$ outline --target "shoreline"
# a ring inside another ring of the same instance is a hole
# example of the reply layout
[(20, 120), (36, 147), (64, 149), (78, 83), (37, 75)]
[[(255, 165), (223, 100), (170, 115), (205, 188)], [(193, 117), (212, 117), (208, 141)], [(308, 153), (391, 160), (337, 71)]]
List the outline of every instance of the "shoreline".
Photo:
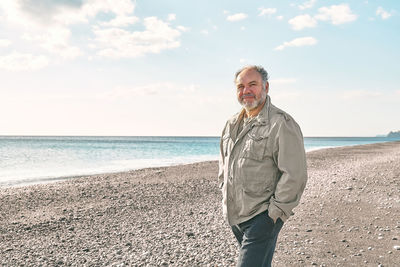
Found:
[[(218, 162), (218, 160), (200, 160), (202, 161), (197, 161), (185, 163), (175, 163), (167, 165), (153, 166), (146, 167), (134, 169), (130, 169), (118, 171), (104, 172), (84, 174), (71, 175), (61, 176), (50, 176), (34, 178), (29, 178), (21, 180), (16, 181), (12, 183), (8, 183), (7, 185), (2, 185), (3, 182), (0, 182), (0, 188), (11, 188), (20, 187), (53, 183), (75, 179), (88, 177), (105, 175), (122, 174), (134, 171), (149, 169), (158, 168), (166, 168), (176, 166), (181, 166), (199, 163), (212, 162)], [(337, 147), (328, 146), (326, 147), (317, 148), (306, 151), (306, 153), (325, 149), (335, 148)], [(337, 146), (340, 147), (350, 147), (348, 146)]]
[[(221, 194), (216, 181), (218, 166), (216, 160), (168, 167), (157, 167), (117, 173), (87, 176), (58, 182), (17, 187), (0, 188), (0, 265), (9, 266), (117, 265), (150, 266), (235, 266), (238, 248), (229, 227), (222, 218), (221, 203)], [(294, 210), (295, 214), (285, 224), (280, 234), (273, 262), (274, 266), (305, 266), (310, 265), (327, 266), (342, 265), (377, 266), (396, 266), (400, 252), (395, 246), (400, 246), (400, 201), (398, 188), (400, 188), (400, 141), (315, 150), (307, 153), (309, 180), (299, 206)]]
[(130, 169), (118, 171), (93, 173), (89, 174), (80, 174), (76, 175), (58, 176), (56, 177), (52, 176), (42, 177), (29, 179), (29, 181), (23, 180), (16, 181), (16, 183), (5, 185), (1, 185), (0, 181), (0, 190), (3, 188), (11, 188), (28, 186), (46, 184), (55, 182), (59, 182), (71, 180), (81, 178), (97, 176), (112, 175), (118, 175), (118, 174), (122, 175), (126, 173), (143, 170), (148, 169), (152, 169), (165, 168), (177, 166), (181, 166), (200, 163), (213, 162), (217, 162), (217, 160), (202, 160), (200, 161), (191, 162), (185, 163), (173, 163), (169, 165), (152, 166), (134, 169)]
[[(130, 169), (120, 170), (105, 172), (81, 173), (82, 174), (59, 176), (48, 176), (33, 178), (29, 178), (18, 180), (14, 182), (10, 182), (8, 181), (4, 182), (0, 181), (0, 188), (10, 188), (28, 186), (40, 184), (44, 184), (58, 182), (73, 179), (94, 176), (104, 175), (119, 174), (145, 169), (158, 168), (162, 168), (176, 166), (191, 164), (206, 162), (215, 161), (219, 161), (211, 159), (207, 160), (192, 161), (181, 163), (173, 163), (166, 165), (153, 166), (134, 168)], [(306, 154), (310, 152), (328, 149), (350, 147), (359, 146), (361, 145), (346, 145), (342, 146), (326, 146), (313, 148), (306, 151)], [(366, 145), (385, 143), (395, 143), (400, 141), (386, 141), (382, 142), (367, 144), (363, 144)]]

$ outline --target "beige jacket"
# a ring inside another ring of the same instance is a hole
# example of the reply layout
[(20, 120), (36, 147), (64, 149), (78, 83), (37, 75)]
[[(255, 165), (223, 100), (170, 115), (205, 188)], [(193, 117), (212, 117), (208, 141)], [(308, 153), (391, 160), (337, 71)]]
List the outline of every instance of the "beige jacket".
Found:
[(306, 159), (301, 129), (291, 116), (271, 104), (269, 95), (266, 102), (262, 110), (248, 125), (244, 126), (240, 134), (236, 136), (239, 122), (244, 113), (243, 110), (228, 120), (223, 131), (220, 145), (221, 159), (220, 157), (218, 181), (223, 195), (223, 213), (229, 224), (234, 225), (248, 220), (267, 209), (269, 216), (275, 220), (280, 217), (284, 221), (293, 214), (292, 210), (298, 203), (306, 185), (307, 177)]

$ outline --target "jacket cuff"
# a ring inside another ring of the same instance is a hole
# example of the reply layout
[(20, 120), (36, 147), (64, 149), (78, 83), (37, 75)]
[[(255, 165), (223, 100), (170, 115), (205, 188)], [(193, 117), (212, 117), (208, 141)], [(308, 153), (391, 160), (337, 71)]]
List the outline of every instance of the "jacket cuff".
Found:
[(272, 203), (269, 206), (268, 210), (268, 214), (276, 223), (276, 221), (279, 217), (284, 223), (288, 218), (288, 216), (286, 216), (284, 212)]

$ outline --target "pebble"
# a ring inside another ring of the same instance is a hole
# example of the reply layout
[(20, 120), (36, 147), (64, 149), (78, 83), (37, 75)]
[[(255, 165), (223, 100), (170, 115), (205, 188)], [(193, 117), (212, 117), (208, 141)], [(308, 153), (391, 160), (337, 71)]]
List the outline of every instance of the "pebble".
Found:
[(400, 250), (400, 246), (399, 245), (395, 245), (393, 248), (396, 250)]
[(186, 232), (187, 237), (194, 237), (194, 233), (192, 232)]

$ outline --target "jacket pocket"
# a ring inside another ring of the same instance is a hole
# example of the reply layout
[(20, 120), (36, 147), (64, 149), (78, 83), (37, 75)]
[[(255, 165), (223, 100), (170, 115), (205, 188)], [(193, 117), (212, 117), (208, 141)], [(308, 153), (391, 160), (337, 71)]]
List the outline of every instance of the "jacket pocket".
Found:
[(272, 192), (270, 188), (266, 188), (262, 185), (260, 185), (256, 187), (248, 186), (244, 187), (241, 192), (241, 208), (239, 212), (239, 216), (245, 216), (243, 217), (249, 216), (259, 211), (262, 206), (269, 202), (270, 197), (272, 196)]
[(250, 132), (248, 135), (249, 138), (246, 141), (245, 145), (243, 149), (243, 157), (259, 161), (263, 160), (265, 154), (268, 138), (267, 136), (255, 135), (256, 134)]
[(255, 197), (259, 194), (263, 195), (273, 187), (275, 179), (276, 168), (272, 159), (268, 154), (267, 144), (268, 146), (268, 136), (250, 132), (244, 145), (242, 154), (238, 162), (238, 172), (241, 179), (242, 185), (245, 192), (250, 197)]

